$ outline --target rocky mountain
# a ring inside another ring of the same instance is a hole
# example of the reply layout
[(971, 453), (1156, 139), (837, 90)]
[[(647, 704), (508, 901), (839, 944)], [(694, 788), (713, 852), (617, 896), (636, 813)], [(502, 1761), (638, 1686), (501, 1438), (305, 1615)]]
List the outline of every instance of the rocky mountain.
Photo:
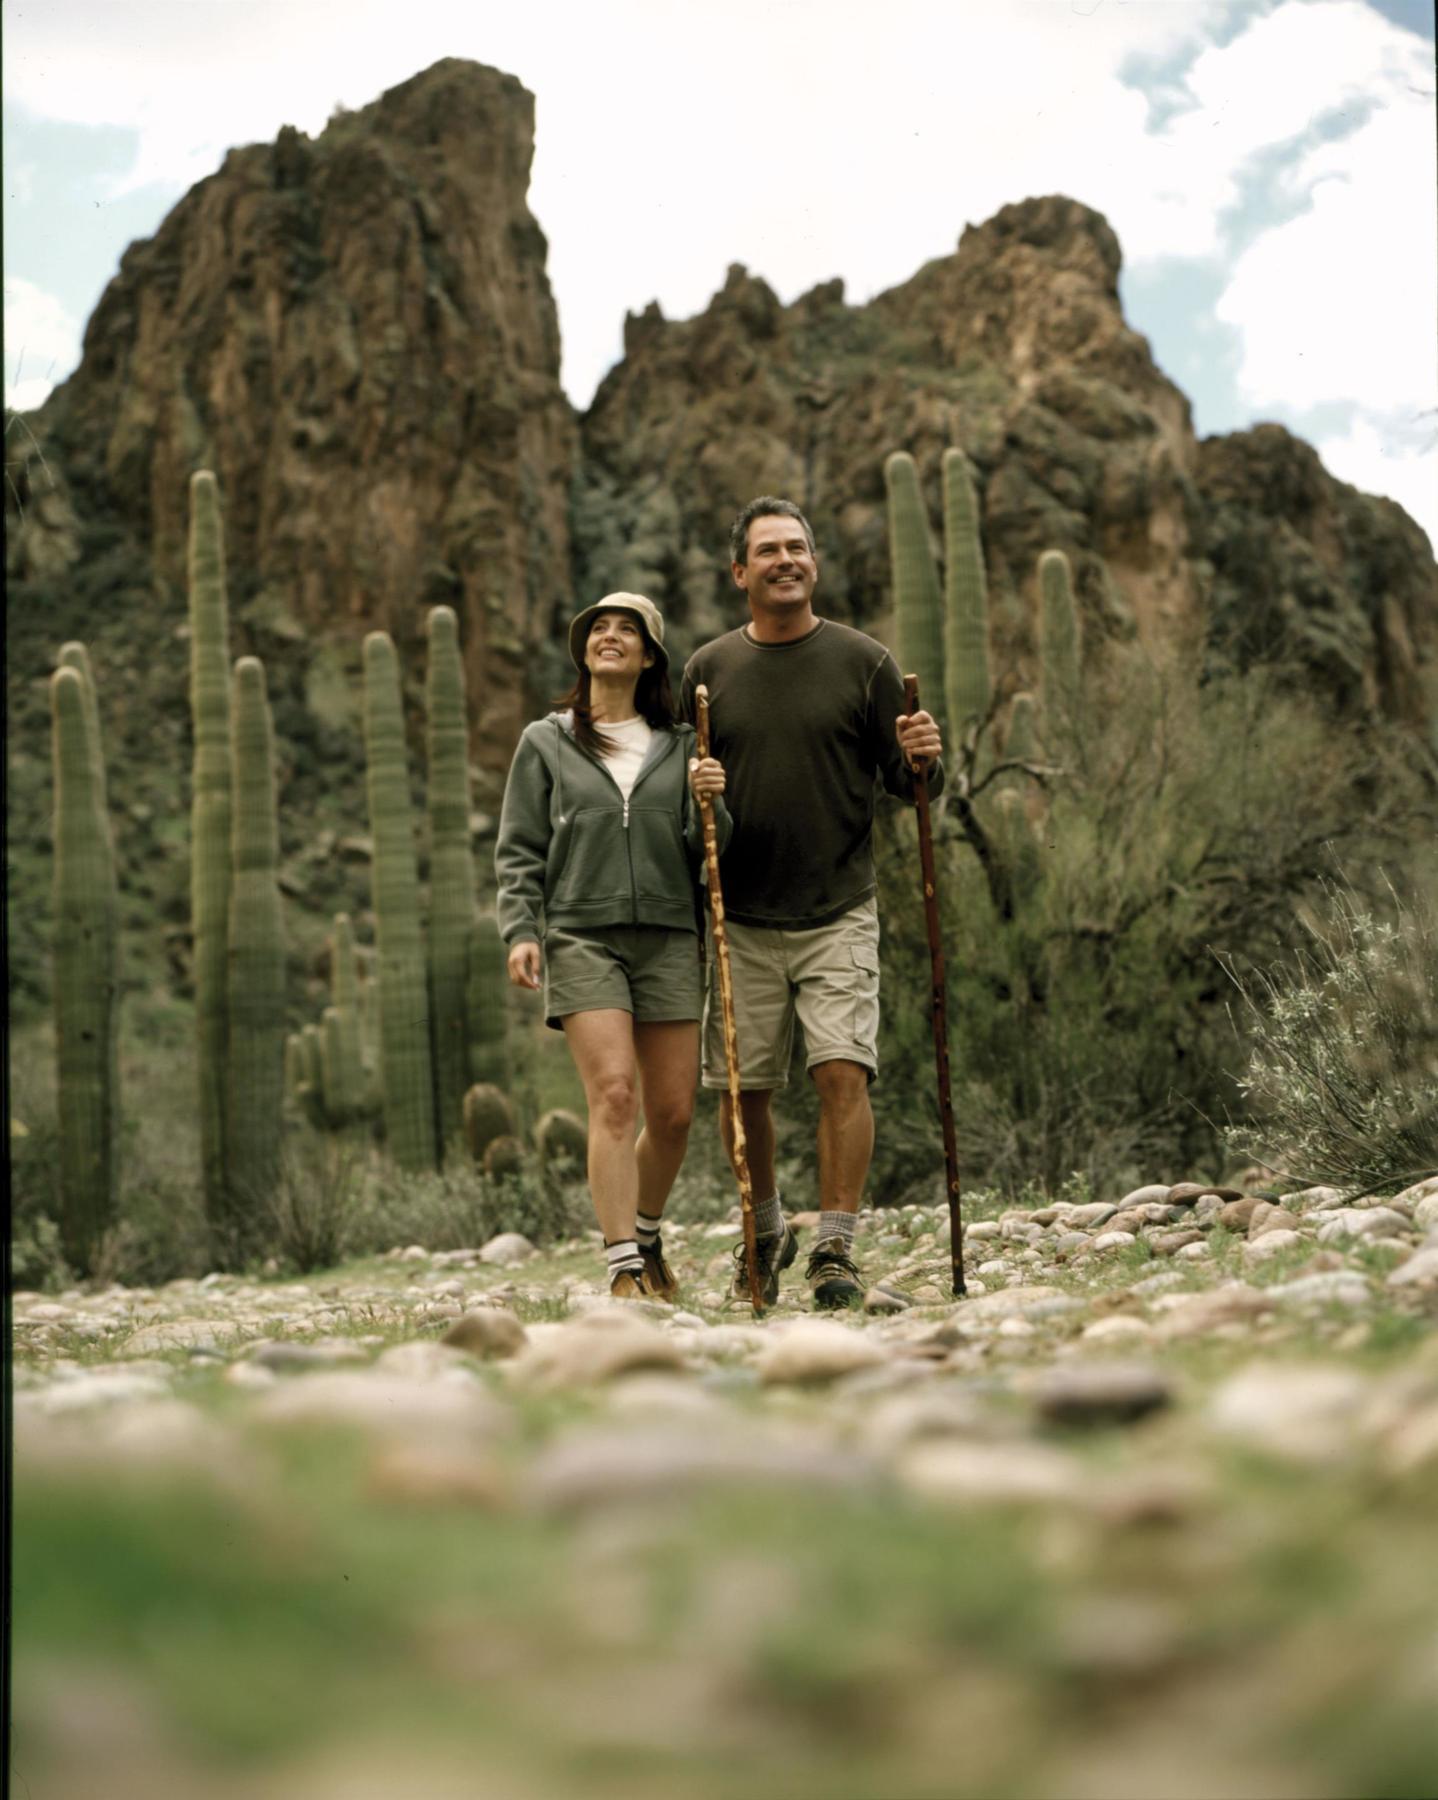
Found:
[(188, 750), (183, 572), (188, 475), (211, 466), (224, 494), (235, 653), (259, 652), (270, 671), (283, 764), (286, 891), (317, 916), (367, 903), (362, 868), (346, 869), (344, 845), (365, 833), (355, 696), (360, 638), (387, 627), (417, 690), (425, 610), (446, 600), (461, 618), (480, 804), (493, 806), (517, 732), (565, 675), (561, 624), (578, 604), (619, 586), (643, 590), (667, 608), (678, 653), (740, 618), (727, 571), (727, 521), (754, 493), (776, 490), (802, 503), (820, 538), (822, 607), (883, 634), (890, 605), (882, 461), (896, 447), (915, 454), (938, 526), (938, 459), (955, 442), (970, 454), (981, 496), (999, 668), (1014, 682), (1028, 674), (1037, 554), (1068, 551), (1093, 655), (1108, 636), (1138, 635), (1160, 659), (1278, 664), (1337, 710), (1426, 725), (1438, 690), (1438, 572), (1424, 534), (1397, 506), (1336, 482), (1309, 448), (1275, 425), (1199, 442), (1186, 401), (1121, 314), (1118, 240), (1100, 214), (1062, 196), (1025, 200), (964, 231), (956, 251), (861, 307), (830, 281), (785, 307), (762, 279), (737, 266), (699, 317), (669, 322), (654, 304), (625, 322), (625, 353), (581, 419), (564, 398), (544, 236), (527, 207), (534, 100), (512, 76), (448, 59), (310, 138), (287, 127), (273, 144), (237, 149), (175, 207), (153, 239), (132, 245), (88, 325), (81, 367), (7, 441), (7, 613), (13, 982), (41, 984), (49, 793), (45, 680), (66, 637), (90, 643), (106, 716), (113, 802), (127, 822), (127, 894), (136, 930), (160, 913), (183, 961)]

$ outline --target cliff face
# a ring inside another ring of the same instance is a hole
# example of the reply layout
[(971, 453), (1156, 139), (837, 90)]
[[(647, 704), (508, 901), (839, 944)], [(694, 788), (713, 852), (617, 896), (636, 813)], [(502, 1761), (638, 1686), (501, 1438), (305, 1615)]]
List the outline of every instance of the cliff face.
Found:
[(846, 305), (837, 281), (782, 307), (768, 286), (737, 266), (702, 316), (668, 323), (654, 306), (627, 321), (624, 360), (605, 380), (582, 427), (583, 459), (574, 527), (581, 592), (637, 585), (673, 608), (684, 645), (742, 620), (724, 563), (726, 522), (749, 497), (768, 490), (799, 501), (820, 539), (822, 608), (881, 631), (890, 602), (882, 465), (889, 450), (907, 448), (917, 459), (938, 538), (940, 455), (951, 442), (966, 449), (978, 473), (999, 660), (1021, 678), (1031, 658), (1036, 557), (1050, 547), (1070, 554), (1091, 642), (1135, 631), (1160, 658), (1288, 656), (1318, 675), (1337, 704), (1375, 706), (1417, 723), (1424, 711), (1422, 666), (1438, 656), (1434, 563), (1421, 533), (1393, 504), (1366, 498), (1328, 476), (1312, 451), (1276, 427), (1198, 444), (1186, 399), (1154, 364), (1145, 340), (1126, 326), (1118, 299), (1119, 244), (1103, 217), (1074, 201), (1053, 197), (1016, 203), (963, 235), (957, 250), (861, 308)]
[(573, 414), (559, 386), (559, 330), (545, 271), (546, 243), (525, 202), (533, 143), (533, 99), (512, 76), (447, 60), (331, 125), (314, 142), (287, 128), (274, 145), (238, 149), (179, 203), (153, 239), (132, 246), (88, 325), (82, 366), (46, 406), (41, 439), (62, 483), (22, 536), (17, 572), (23, 576), (65, 559), (51, 526), (65, 513), (113, 515), (148, 552), (161, 583), (183, 582), (188, 476), (198, 466), (216, 470), (224, 497), (232, 596), (257, 619), (292, 621), (307, 632), (382, 628), (414, 641), (427, 606), (444, 600), (460, 613), (480, 749), (504, 757), (523, 719), (521, 670), (569, 583), (568, 501), (575, 446)]

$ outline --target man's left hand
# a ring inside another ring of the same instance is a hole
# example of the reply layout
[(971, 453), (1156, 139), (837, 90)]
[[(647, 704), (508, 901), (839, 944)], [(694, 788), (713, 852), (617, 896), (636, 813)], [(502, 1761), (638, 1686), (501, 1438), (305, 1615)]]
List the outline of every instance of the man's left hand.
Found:
[(895, 722), (899, 745), (911, 769), (919, 773), (938, 760), (942, 752), (941, 738), (938, 725), (929, 713), (920, 709), (912, 714), (901, 714)]

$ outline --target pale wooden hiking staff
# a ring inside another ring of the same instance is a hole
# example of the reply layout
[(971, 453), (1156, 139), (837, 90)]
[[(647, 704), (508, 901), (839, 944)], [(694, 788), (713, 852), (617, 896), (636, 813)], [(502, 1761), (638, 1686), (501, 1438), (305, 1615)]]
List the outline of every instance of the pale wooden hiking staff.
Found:
[[(717, 981), (719, 992), (733, 1136), (734, 1161), (740, 1194), (742, 1224), (751, 1301), (756, 1317), (764, 1311), (762, 1287), (758, 1267), (755, 1219), (741, 1104), (740, 1071), (730, 962), (720, 876), (716, 828), (711, 797), (699, 797), (702, 824)], [(695, 689), (697, 754), (701, 760), (709, 757), (709, 720), (707, 687), (701, 684)]]
[[(931, 1016), (936, 1065), (939, 1108), (943, 1135), (950, 1225), (952, 1293), (959, 1298), (965, 1295), (959, 1173), (951, 1089), (947, 1023), (946, 980), (937, 896), (929, 797), (926, 779), (914, 781), (927, 934), (931, 960)], [(911, 716), (919, 707), (917, 675), (903, 677), (907, 711)]]

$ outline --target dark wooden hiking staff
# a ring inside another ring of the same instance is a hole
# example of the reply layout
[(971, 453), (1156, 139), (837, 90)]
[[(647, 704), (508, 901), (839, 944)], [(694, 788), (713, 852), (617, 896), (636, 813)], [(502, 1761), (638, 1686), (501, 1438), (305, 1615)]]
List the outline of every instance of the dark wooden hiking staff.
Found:
[[(952, 1101), (948, 1044), (945, 969), (940, 930), (929, 798), (927, 782), (921, 775), (914, 781), (926, 923), (931, 962), (931, 1014), (936, 1066), (939, 1108), (943, 1135), (950, 1222), (952, 1293), (960, 1298), (966, 1294), (963, 1270), (963, 1246), (959, 1173)], [(919, 708), (917, 675), (904, 676), (906, 711), (912, 716)]]
[[(741, 1103), (740, 1074), (731, 971), (720, 876), (716, 829), (711, 797), (699, 798), (706, 863), (707, 879), (731, 1112), (735, 1169), (740, 1191), (741, 1213), (751, 1302), (756, 1316), (764, 1310), (763, 1295), (758, 1266), (755, 1218)], [(697, 754), (702, 759), (709, 757), (709, 719), (707, 686), (701, 684), (695, 689)]]

